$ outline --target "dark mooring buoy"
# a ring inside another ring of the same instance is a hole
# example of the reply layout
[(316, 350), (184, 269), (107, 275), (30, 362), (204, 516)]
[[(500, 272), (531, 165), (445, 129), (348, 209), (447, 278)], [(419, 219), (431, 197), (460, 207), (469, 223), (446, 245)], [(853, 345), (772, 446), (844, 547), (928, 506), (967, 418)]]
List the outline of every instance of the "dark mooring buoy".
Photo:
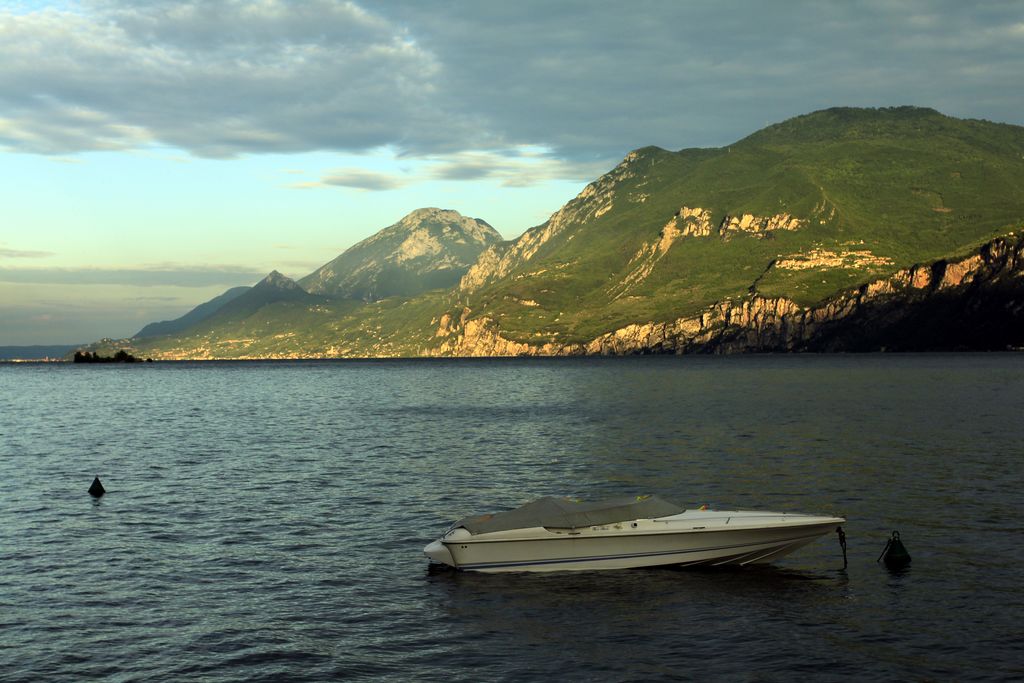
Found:
[(901, 569), (907, 566), (911, 563), (911, 558), (900, 538), (899, 532), (894, 530), (881, 555), (879, 556), (878, 561), (884, 562), (885, 566), (890, 569)]
[(102, 497), (106, 493), (105, 489), (97, 476), (96, 476), (89, 489), (89, 494), (97, 498)]

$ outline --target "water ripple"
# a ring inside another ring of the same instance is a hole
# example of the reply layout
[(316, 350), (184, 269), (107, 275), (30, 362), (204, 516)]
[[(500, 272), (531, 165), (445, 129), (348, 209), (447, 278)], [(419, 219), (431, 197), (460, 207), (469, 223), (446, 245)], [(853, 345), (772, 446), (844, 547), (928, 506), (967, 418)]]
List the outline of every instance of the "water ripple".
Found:
[[(776, 680), (790, 677), (997, 680), (1024, 676), (1019, 616), (1024, 610), (1017, 512), (1022, 481), (1024, 359), (1017, 355), (974, 355), (445, 361), (164, 364), (115, 369), (43, 365), (0, 366), (0, 469), (6, 497), (0, 509), (0, 652), (2, 680), (80, 679), (217, 681), (362, 679), (533, 680), (551, 678), (602, 680)], [(551, 494), (592, 498), (621, 493), (657, 493), (689, 505), (781, 508), (848, 515), (850, 566), (844, 571), (833, 541), (814, 544), (775, 567), (727, 571), (657, 570), (545, 575), (481, 575), (429, 569), (419, 550), (453, 519)], [(909, 571), (893, 575), (874, 562), (892, 528), (899, 528), (915, 560)], [(85, 492), (96, 473), (110, 493), (94, 502)]]

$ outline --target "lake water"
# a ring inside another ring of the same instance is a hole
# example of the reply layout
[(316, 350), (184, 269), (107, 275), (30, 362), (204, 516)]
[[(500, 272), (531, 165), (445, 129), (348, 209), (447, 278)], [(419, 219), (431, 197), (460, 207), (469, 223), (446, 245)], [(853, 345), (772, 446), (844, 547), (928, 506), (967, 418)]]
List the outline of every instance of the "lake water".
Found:
[[(366, 678), (373, 680), (789, 680), (798, 675), (820, 680), (1004, 680), (1024, 677), (1024, 547), (1020, 514), (1024, 481), (1024, 355), (994, 354), (257, 363), (151, 364), (130, 366), (0, 365), (0, 680), (280, 681)], [(831, 513), (848, 516), (849, 566), (844, 572), (836, 538), (829, 536), (766, 568), (487, 575), (429, 570), (421, 549), (458, 516), (510, 508), (542, 494), (586, 498), (654, 492), (684, 505)], [(896, 574), (875, 562), (893, 528), (900, 531), (914, 563)], [(86, 491), (98, 473), (109, 493), (97, 502)]]

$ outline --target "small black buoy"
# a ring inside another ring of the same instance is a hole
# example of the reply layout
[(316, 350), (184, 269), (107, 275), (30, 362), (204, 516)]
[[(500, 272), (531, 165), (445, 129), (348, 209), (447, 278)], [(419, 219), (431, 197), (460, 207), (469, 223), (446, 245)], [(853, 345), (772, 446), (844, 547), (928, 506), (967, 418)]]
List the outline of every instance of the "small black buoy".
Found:
[(901, 542), (899, 532), (894, 530), (891, 537), (888, 541), (877, 561), (883, 561), (887, 568), (892, 569), (902, 569), (911, 563), (911, 558), (905, 547)]
[(97, 476), (96, 476), (89, 489), (89, 494), (96, 498), (100, 498), (106, 493), (105, 489)]

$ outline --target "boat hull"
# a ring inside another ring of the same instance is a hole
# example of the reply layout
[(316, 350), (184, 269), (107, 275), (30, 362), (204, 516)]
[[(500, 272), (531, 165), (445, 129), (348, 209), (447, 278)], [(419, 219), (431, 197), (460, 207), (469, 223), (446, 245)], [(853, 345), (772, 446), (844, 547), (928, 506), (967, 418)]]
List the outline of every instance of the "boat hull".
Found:
[(537, 528), (473, 536), (463, 529), (452, 530), (438, 541), (451, 559), (441, 555), (433, 544), (432, 558), (461, 569), (488, 573), (605, 570), (667, 565), (743, 565), (769, 562), (784, 556), (834, 530), (845, 521), (841, 518), (781, 514), (759, 519), (748, 513), (737, 513), (733, 516), (703, 517), (690, 514), (657, 520), (643, 520), (586, 529), (553, 529)]

